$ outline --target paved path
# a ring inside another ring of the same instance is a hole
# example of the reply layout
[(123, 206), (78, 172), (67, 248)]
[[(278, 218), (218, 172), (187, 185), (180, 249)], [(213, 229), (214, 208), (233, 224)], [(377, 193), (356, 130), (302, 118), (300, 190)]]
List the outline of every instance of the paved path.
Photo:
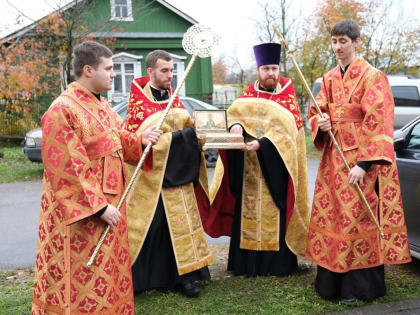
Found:
[[(0, 184), (0, 224), (1, 228), (0, 245), (0, 269), (11, 269), (24, 268), (34, 266), (35, 258), (39, 218), (40, 200), (42, 188), (41, 180), (34, 182), (30, 182), (6, 184)], [(318, 160), (308, 160), (309, 189), (311, 201), (318, 164)], [(229, 242), (229, 237), (221, 237), (216, 239), (208, 237), (209, 244), (225, 244)], [(209, 181), (211, 182), (214, 170), (210, 168), (209, 173)]]
[(327, 313), (326, 315), (386, 315), (396, 314), (401, 315), (409, 315), (420, 314), (420, 298), (413, 299), (393, 302), (384, 304), (380, 304), (372, 305), (356, 308), (346, 311), (337, 312), (331, 313)]
[(42, 187), (41, 181), (30, 182), (7, 184), (0, 184), (0, 223), (1, 227), (0, 246), (0, 268), (7, 269), (12, 269), (34, 266), (38, 230), (40, 202)]

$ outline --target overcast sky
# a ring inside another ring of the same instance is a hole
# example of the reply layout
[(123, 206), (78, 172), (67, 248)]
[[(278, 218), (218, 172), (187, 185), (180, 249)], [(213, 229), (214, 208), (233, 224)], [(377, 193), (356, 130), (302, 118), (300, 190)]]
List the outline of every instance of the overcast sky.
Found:
[[(254, 28), (254, 21), (261, 13), (260, 4), (268, 0), (169, 0), (167, 1), (199, 22), (210, 26), (222, 36), (222, 44), (218, 52), (219, 55), (231, 56), (236, 48), (237, 53), (242, 62), (249, 62), (252, 55), (252, 46), (258, 43)], [(17, 7), (26, 15), (32, 19), (36, 20), (49, 13), (56, 7), (56, 3), (66, 4), (70, 0), (9, 0), (10, 3)], [(17, 10), (10, 6), (6, 0), (0, 0), (0, 36), (3, 36), (16, 29), (16, 23), (19, 17)], [(404, 11), (407, 18), (420, 18), (420, 0), (396, 0), (396, 7)], [(313, 10), (316, 4), (317, 0), (295, 0), (294, 3), (296, 10), (302, 10), (301, 14), (308, 16)], [(30, 20), (20, 17), (22, 25), (29, 24)], [(275, 4), (279, 0), (272, 0)]]

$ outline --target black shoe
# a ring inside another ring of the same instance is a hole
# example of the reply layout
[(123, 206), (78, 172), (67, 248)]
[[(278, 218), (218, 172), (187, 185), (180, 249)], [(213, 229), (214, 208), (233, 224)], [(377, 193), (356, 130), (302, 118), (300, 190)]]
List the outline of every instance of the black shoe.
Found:
[(181, 291), (185, 296), (190, 297), (196, 297), (199, 295), (200, 291), (200, 289), (191, 282), (187, 281), (180, 283)]
[(169, 294), (174, 292), (174, 291), (168, 288), (164, 287), (159, 287), (161, 288), (156, 288), (157, 291), (164, 294)]
[(345, 305), (350, 306), (355, 304), (359, 301), (356, 298), (352, 297), (348, 298), (344, 298), (340, 300), (340, 303)]

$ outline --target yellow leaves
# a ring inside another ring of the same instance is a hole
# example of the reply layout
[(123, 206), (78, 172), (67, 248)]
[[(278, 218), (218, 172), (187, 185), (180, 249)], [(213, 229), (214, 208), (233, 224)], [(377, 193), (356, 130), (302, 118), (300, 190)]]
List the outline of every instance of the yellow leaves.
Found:
[(226, 83), (225, 81), (227, 74), (228, 69), (227, 68), (222, 57), (218, 57), (220, 58), (212, 65), (213, 81), (214, 84), (222, 84)]

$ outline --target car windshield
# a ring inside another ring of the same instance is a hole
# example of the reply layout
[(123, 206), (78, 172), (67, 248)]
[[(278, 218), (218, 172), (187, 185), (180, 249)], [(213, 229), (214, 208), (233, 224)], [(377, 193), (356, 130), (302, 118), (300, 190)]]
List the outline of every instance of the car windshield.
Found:
[(315, 98), (320, 91), (321, 89), (321, 84), (320, 82), (316, 82), (313, 84), (312, 93)]
[(419, 123), (413, 128), (407, 148), (419, 150), (420, 148), (420, 123)]
[(189, 113), (191, 117), (192, 115), (193, 110), (204, 110), (205, 108), (201, 105), (196, 102), (193, 101), (188, 99), (182, 99), (181, 101), (182, 103), (185, 107)]
[(120, 116), (123, 120), (126, 120), (127, 110), (128, 102), (122, 104), (121, 103), (114, 107), (114, 109)]

